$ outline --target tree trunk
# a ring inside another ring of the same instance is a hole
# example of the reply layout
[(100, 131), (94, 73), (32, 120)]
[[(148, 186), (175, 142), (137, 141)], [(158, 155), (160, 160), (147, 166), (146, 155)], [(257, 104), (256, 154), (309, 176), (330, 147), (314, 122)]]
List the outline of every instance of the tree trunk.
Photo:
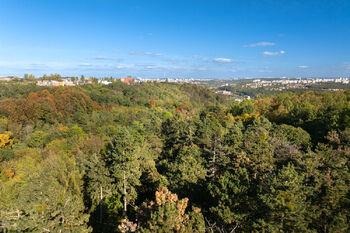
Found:
[(127, 207), (126, 192), (126, 181), (125, 170), (124, 172), (123, 182), (123, 186), (124, 202), (124, 217), (126, 220)]
[(100, 187), (100, 222), (102, 225), (103, 217), (103, 207), (102, 202), (103, 198), (102, 189), (102, 184)]
[(213, 150), (212, 165), (212, 172), (211, 177), (215, 177), (216, 169), (216, 146), (217, 144), (216, 137), (213, 144)]

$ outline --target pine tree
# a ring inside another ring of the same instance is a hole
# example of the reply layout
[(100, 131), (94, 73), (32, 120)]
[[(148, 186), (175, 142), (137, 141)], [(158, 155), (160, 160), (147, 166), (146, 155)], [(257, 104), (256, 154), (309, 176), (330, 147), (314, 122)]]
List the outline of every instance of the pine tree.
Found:
[(137, 196), (136, 187), (140, 185), (140, 175), (141, 177), (140, 163), (142, 155), (142, 140), (143, 140), (139, 134), (127, 128), (121, 127), (118, 132), (113, 139), (107, 146), (104, 153), (104, 158), (106, 165), (110, 170), (110, 175), (112, 179), (117, 191), (123, 195), (123, 209), (125, 218), (127, 218), (127, 208), (129, 203), (133, 203)]

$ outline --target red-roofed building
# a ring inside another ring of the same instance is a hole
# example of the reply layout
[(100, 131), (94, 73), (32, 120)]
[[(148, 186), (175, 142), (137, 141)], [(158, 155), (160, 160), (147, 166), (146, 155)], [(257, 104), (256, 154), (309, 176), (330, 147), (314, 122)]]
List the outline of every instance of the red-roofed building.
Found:
[(134, 78), (128, 77), (124, 77), (126, 78), (122, 78), (122, 81), (125, 83), (130, 83), (134, 82)]

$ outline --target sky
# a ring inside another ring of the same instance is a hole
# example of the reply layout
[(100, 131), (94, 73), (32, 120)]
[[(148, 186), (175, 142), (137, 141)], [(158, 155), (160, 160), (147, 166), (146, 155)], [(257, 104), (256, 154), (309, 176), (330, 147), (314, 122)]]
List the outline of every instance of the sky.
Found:
[(41, 76), (45, 74), (59, 73), (63, 76), (121, 77), (128, 75), (146, 78), (236, 78), (285, 77), (350, 77), (350, 0), (287, 0), (209, 0), (94, 0), (0, 0), (0, 76), (22, 76), (26, 73)]

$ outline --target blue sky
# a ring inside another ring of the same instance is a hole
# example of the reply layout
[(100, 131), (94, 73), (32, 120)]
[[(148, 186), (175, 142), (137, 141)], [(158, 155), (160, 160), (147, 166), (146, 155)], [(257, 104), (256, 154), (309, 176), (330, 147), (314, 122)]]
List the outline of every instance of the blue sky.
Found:
[(209, 78), (280, 77), (309, 77), (350, 76), (350, 0), (310, 0), (306, 1), (260, 0), (255, 1), (243, 0), (239, 1), (209, 0), (147, 0), (142, 1), (130, 0), (30, 0), (0, 0), (0, 76), (13, 75), (22, 76), (27, 73), (39, 76), (44, 74), (59, 73), (65, 76), (80, 75), (101, 77), (108, 76), (118, 77), (128, 75), (152, 78), (164, 77)]

